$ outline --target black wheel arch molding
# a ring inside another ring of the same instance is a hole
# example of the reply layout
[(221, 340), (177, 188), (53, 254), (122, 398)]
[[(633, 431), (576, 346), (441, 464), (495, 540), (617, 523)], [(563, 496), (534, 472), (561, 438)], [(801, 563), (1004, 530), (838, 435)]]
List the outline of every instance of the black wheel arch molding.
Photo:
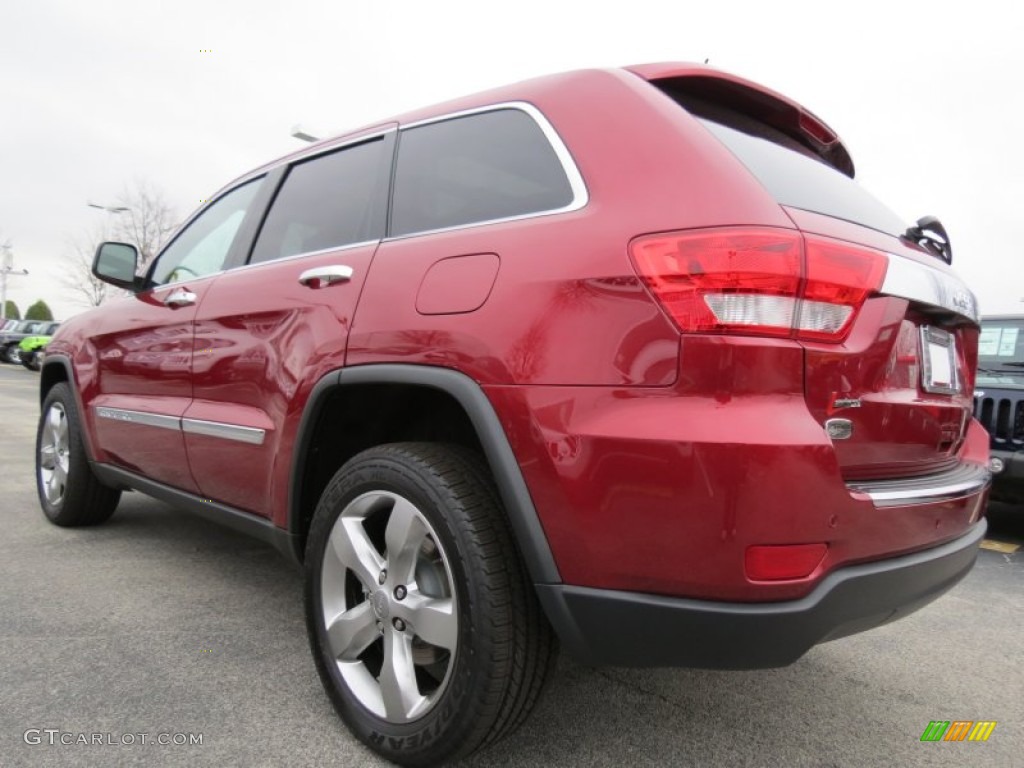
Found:
[[(294, 546), (302, 548), (301, 490), (304, 468), (317, 419), (330, 396), (346, 386), (381, 384), (402, 384), (437, 389), (452, 397), (465, 411), (477, 435), (494, 478), (516, 540), (532, 581), (537, 584), (561, 584), (561, 578), (527, 485), (497, 414), (480, 385), (470, 377), (453, 369), (413, 364), (374, 363), (337, 369), (322, 376), (314, 386), (305, 406), (296, 438), (289, 483), (288, 531)], [(303, 554), (298, 548), (294, 556), (301, 561)]]
[[(66, 381), (74, 397), (76, 406), (80, 414), (84, 417), (85, 413), (80, 391), (71, 360), (65, 354), (47, 354), (40, 368), (39, 404), (42, 405), (50, 388), (61, 381)], [(88, 430), (84, 430), (85, 434), (83, 441), (86, 455), (91, 465), (95, 460), (92, 448), (92, 436), (88, 434)], [(57, 367), (62, 368), (65, 375), (63, 379), (54, 379), (48, 372)]]

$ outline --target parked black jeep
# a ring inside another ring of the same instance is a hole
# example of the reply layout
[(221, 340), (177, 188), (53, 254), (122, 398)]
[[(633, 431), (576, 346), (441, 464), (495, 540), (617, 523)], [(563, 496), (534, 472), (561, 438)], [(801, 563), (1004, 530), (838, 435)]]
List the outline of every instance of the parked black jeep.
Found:
[(990, 434), (991, 450), (990, 468), (993, 474), (992, 499), (1017, 504), (1024, 504), (1024, 315), (1011, 316), (994, 316), (983, 319), (978, 352), (978, 371), (974, 398), (975, 416)]

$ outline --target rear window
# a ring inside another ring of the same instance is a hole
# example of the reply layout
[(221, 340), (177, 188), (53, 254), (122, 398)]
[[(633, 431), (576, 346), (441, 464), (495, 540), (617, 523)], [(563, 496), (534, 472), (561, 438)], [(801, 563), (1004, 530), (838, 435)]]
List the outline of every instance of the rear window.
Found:
[(852, 222), (898, 237), (906, 231), (906, 225), (903, 220), (851, 178), (828, 165), (809, 150), (777, 129), (730, 109), (697, 99), (685, 98), (670, 94), (689, 111), (737, 157), (780, 204), (813, 212)]

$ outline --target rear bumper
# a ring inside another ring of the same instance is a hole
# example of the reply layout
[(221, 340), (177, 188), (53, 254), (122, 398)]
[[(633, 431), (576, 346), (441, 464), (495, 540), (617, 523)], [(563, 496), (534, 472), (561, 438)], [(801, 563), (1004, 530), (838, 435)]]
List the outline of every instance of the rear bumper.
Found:
[[(803, 390), (804, 350), (765, 340), (738, 338), (716, 343), (686, 338), (686, 376), (675, 389), (542, 386), (492, 387), (486, 390), (508, 436), (560, 575), (537, 583), (560, 583), (595, 589), (733, 603), (782, 603), (807, 597), (827, 574), (847, 566), (937, 546), (967, 531), (983, 512), (988, 490), (989, 437), (973, 419), (953, 469), (894, 481), (857, 481), (844, 476), (835, 445), (808, 409)], [(746, 576), (746, 553), (751, 546), (827, 543), (826, 559), (804, 579), (753, 582)], [(778, 386), (798, 377), (801, 391), (735, 395), (738, 384), (729, 378), (743, 370), (743, 385)], [(704, 395), (714, 384), (703, 379), (708, 368), (727, 371), (720, 400)], [(731, 350), (729, 358), (715, 369), (719, 346)], [(786, 369), (786, 382), (778, 382), (780, 366)]]
[(641, 666), (682, 666), (728, 669), (749, 669), (784, 666), (795, 661), (814, 645), (875, 627), (912, 613), (950, 589), (971, 570), (986, 529), (985, 520), (980, 520), (964, 535), (946, 544), (913, 554), (833, 570), (808, 596), (792, 601), (759, 604), (704, 601), (564, 585), (537, 585), (539, 596), (566, 649), (582, 663), (598, 665)]

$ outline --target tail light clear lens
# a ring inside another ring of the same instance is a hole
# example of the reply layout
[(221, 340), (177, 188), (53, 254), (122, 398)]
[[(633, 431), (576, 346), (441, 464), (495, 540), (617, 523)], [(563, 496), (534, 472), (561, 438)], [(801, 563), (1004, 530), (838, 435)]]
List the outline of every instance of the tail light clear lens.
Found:
[(886, 255), (868, 249), (791, 230), (752, 227), (687, 231), (640, 237), (631, 243), (630, 254), (639, 275), (683, 332), (740, 333), (832, 342), (843, 341), (861, 304), (882, 285), (887, 264)]

